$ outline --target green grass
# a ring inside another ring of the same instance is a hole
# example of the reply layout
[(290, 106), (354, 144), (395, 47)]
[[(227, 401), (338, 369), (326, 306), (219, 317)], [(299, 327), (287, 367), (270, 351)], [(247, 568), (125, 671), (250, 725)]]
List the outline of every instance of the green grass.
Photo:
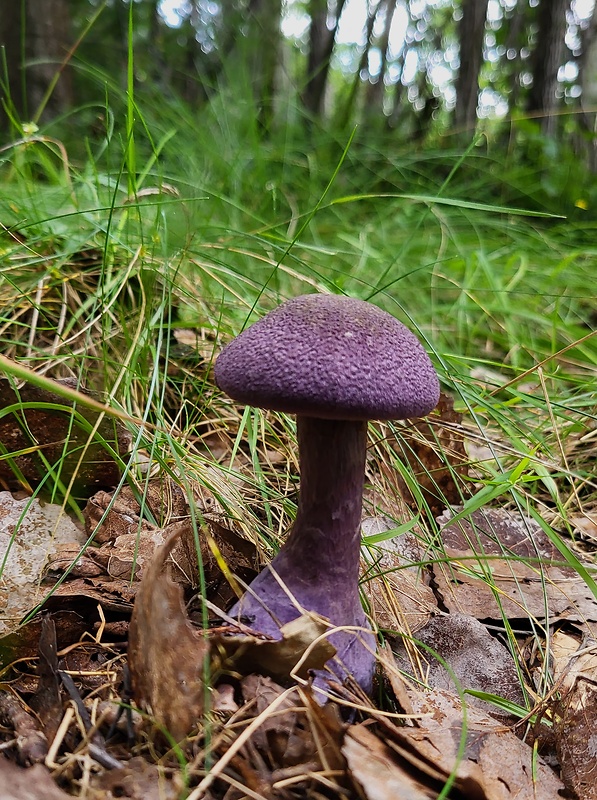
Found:
[[(210, 366), (220, 347), (247, 324), (289, 296), (314, 291), (335, 291), (373, 300), (414, 329), (430, 351), (445, 391), (453, 395), (469, 442), (483, 448), (483, 455), (470, 455), (470, 478), (462, 477), (438, 432), (437, 447), (443, 471), (451, 472), (468, 509), (483, 503), (531, 509), (563, 544), (561, 557), (577, 568), (578, 518), (597, 509), (597, 484), (593, 477), (597, 346), (591, 285), (596, 252), (589, 235), (595, 224), (568, 220), (540, 191), (539, 177), (512, 164), (510, 172), (488, 153), (413, 153), (383, 142), (339, 141), (320, 132), (309, 142), (290, 125), (266, 142), (236, 107), (219, 102), (198, 119), (180, 105), (143, 112), (130, 102), (103, 138), (62, 142), (65, 123), (2, 148), (0, 170), (0, 354), (44, 377), (75, 376), (127, 419), (135, 444), (124, 476), (143, 492), (145, 475), (136, 465), (143, 450), (157, 470), (168, 472), (191, 493), (197, 484), (209, 490), (229, 519), (268, 556), (278, 548), (296, 510), (297, 469), (294, 422), (286, 416), (235, 408), (214, 386)], [(428, 538), (430, 558), (444, 559), (429, 498), (414, 484), (407, 456), (414, 436), (400, 423), (387, 427), (399, 448), (373, 430), (369, 479), (374, 488), (366, 513), (390, 513), (398, 505), (399, 485), (380, 468), (382, 463), (409, 484), (421, 530)], [(197, 339), (190, 345), (177, 341), (177, 329), (193, 329)], [(593, 585), (589, 574), (579, 569), (579, 578)], [(5, 372), (19, 373), (3, 361)]]

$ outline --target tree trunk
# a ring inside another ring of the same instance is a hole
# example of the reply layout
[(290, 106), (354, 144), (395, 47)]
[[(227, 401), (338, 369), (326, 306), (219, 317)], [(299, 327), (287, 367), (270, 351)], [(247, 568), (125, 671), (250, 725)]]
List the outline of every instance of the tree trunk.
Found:
[[(389, 99), (387, 115), (385, 119), (385, 130), (394, 130), (398, 125), (402, 107), (402, 100), (405, 88), (402, 78), (407, 50), (407, 43), (405, 41), (397, 59), (394, 59), (392, 63), (386, 66), (386, 72), (392, 67), (397, 68), (398, 76), (389, 95)], [(410, 4), (406, 3), (405, 7), (407, 12), (407, 28), (412, 24), (412, 17), (410, 11)], [(396, 1), (394, 12), (395, 12), (398, 4)]]
[(384, 99), (385, 89), (389, 60), (389, 43), (391, 28), (398, 4), (398, 0), (383, 0), (382, 3), (385, 7), (385, 14), (384, 27), (380, 37), (378, 45), (381, 55), (381, 63), (379, 75), (377, 81), (368, 85), (366, 100), (366, 108), (368, 116), (374, 116), (378, 114), (383, 118), (384, 110)]
[[(61, 74), (44, 109), (42, 119), (48, 119), (67, 110), (73, 103), (72, 79), (68, 67), (61, 69), (61, 65), (67, 55), (71, 42), (69, 32), (70, 24), (68, 0), (11, 0), (4, 3), (0, 17), (0, 44), (5, 48), (8, 70), (8, 81), (6, 102), (20, 120), (25, 121), (35, 117), (57, 72), (61, 70)], [(8, 121), (1, 110), (0, 124), (5, 128)]]
[(484, 32), (487, 13), (488, 0), (462, 0), (462, 16), (459, 27), (460, 65), (456, 82), (456, 103), (454, 121), (456, 128), (464, 130), (468, 135), (472, 136), (476, 127), (479, 84), (479, 76), (482, 64)]
[(310, 0), (309, 9), (311, 20), (309, 31), (309, 45), (307, 69), (307, 79), (302, 98), (305, 109), (314, 117), (321, 117), (329, 72), (331, 58), (339, 22), (346, 0), (337, 0), (335, 12), (332, 16), (332, 23), (328, 26), (329, 13), (327, 0)]
[(580, 121), (581, 135), (576, 137), (578, 141), (577, 149), (586, 154), (587, 165), (592, 173), (597, 172), (597, 116), (595, 112), (597, 105), (597, 2), (587, 28), (581, 34), (581, 54), (578, 60), (579, 78), (578, 78), (581, 88), (580, 104), (581, 108)]
[(362, 75), (367, 69), (369, 55), (373, 41), (373, 31), (377, 15), (380, 9), (386, 0), (380, 0), (372, 5), (369, 4), (367, 19), (365, 26), (365, 44), (361, 53), (358, 66), (353, 77), (348, 96), (343, 108), (339, 116), (339, 124), (342, 129), (350, 123), (355, 121), (355, 108), (359, 89), (363, 81)]
[(555, 112), (557, 105), (557, 72), (565, 59), (566, 14), (570, 0), (541, 0), (538, 10), (539, 14), (538, 21), (539, 27), (537, 41), (533, 56), (533, 83), (528, 97), (527, 110), (541, 117), (541, 129), (544, 134), (553, 136), (557, 129)]
[(249, 68), (251, 73), (254, 100), (257, 107), (257, 118), (260, 126), (265, 132), (270, 129), (273, 118), (276, 74), (280, 52), (281, 36), (281, 22), (282, 4), (281, 0), (250, 0), (249, 7), (250, 28), (247, 40)]
[(508, 88), (506, 97), (508, 104), (509, 115), (511, 115), (517, 107), (521, 88), (520, 74), (522, 66), (521, 50), (528, 45), (528, 5), (527, 0), (518, 0), (517, 4), (512, 16), (508, 21), (508, 32), (505, 47), (506, 53), (511, 53), (515, 56), (508, 61), (502, 61), (507, 76)]

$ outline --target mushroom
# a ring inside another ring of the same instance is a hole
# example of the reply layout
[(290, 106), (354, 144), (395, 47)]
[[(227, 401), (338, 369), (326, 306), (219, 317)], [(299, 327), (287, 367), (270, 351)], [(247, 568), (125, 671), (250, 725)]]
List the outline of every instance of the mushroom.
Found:
[(425, 415), (435, 407), (439, 398), (439, 382), (428, 355), (414, 334), (388, 313), (365, 301), (336, 295), (312, 294), (290, 299), (244, 331), (223, 349), (215, 364), (215, 383), (237, 402), (296, 415), (301, 485), (296, 519), (283, 547), (228, 613), (262, 633), (280, 639), (280, 627), (298, 617), (302, 609), (326, 617), (335, 628), (328, 637), (336, 650), (336, 657), (327, 666), (342, 681), (350, 674), (367, 691), (371, 691), (375, 660), (375, 640), (360, 601), (359, 586), (362, 498), (364, 483), (368, 420), (401, 419)]

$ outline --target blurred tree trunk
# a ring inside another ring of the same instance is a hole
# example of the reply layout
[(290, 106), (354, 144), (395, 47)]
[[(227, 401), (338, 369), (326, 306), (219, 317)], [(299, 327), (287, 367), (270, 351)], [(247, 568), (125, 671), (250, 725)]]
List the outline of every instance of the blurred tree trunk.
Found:
[(580, 104), (581, 108), (580, 123), (581, 133), (578, 149), (585, 152), (588, 166), (592, 173), (597, 173), (597, 24), (597, 2), (590, 20), (586, 28), (581, 33), (581, 54), (578, 60), (579, 78), (578, 78), (581, 88)]
[(403, 50), (397, 62), (394, 62), (394, 66), (398, 68), (399, 74), (390, 96), (390, 102), (388, 112), (385, 119), (385, 129), (392, 130), (398, 126), (402, 109), (402, 102), (405, 86), (402, 80), (402, 75), (404, 67), (404, 62), (405, 50)]
[(488, 4), (488, 0), (462, 0), (462, 16), (458, 30), (460, 54), (460, 65), (456, 81), (456, 103), (454, 117), (454, 121), (456, 128), (466, 131), (467, 135), (472, 136), (476, 127), (479, 86), (479, 76), (483, 60), (483, 44)]
[(281, 26), (282, 0), (249, 0), (249, 29), (247, 35), (247, 42), (249, 50), (249, 66), (251, 73), (254, 99), (257, 106), (257, 118), (260, 126), (265, 132), (270, 129), (273, 118), (276, 76), (281, 46)]
[(522, 64), (521, 50), (529, 45), (528, 36), (529, 21), (528, 16), (529, 9), (527, 0), (518, 0), (513, 15), (508, 21), (508, 32), (505, 44), (506, 54), (512, 54), (508, 61), (502, 61), (508, 87), (507, 98), (509, 114), (511, 115), (517, 107), (521, 88), (520, 75)]
[(434, 114), (438, 110), (440, 103), (438, 97), (435, 95), (432, 83), (427, 72), (420, 72), (417, 78), (418, 94), (420, 99), (423, 100), (423, 106), (420, 111), (416, 114), (414, 129), (412, 135), (412, 141), (418, 144), (422, 144), (429, 133)]
[(160, 0), (149, 0), (148, 35), (148, 45), (149, 65), (148, 67), (153, 83), (161, 88), (164, 93), (169, 92), (170, 88), (171, 76), (165, 55), (164, 46), (163, 28), (159, 12)]
[[(387, 72), (392, 66), (398, 73), (391, 92), (389, 94), (389, 101), (387, 115), (385, 119), (385, 126), (387, 130), (392, 130), (396, 128), (398, 124), (402, 108), (402, 100), (405, 88), (402, 77), (407, 50), (406, 40), (397, 59), (394, 59), (392, 63), (385, 67)], [(412, 17), (409, 1), (405, 6), (407, 13), (407, 30), (412, 22)], [(393, 11), (395, 12), (398, 4), (397, 2)]]
[(357, 70), (355, 71), (346, 101), (339, 115), (339, 125), (343, 128), (349, 124), (354, 123), (356, 118), (355, 111), (356, 103), (359, 89), (363, 82), (363, 75), (367, 70), (369, 58), (369, 54), (373, 43), (373, 31), (378, 13), (381, 7), (386, 4), (386, 0), (377, 0), (377, 2), (368, 2), (367, 19), (365, 25), (365, 44), (361, 53)]
[(201, 23), (201, 19), (196, 1), (191, 0), (188, 9), (188, 15), (181, 29), (187, 37), (184, 46), (184, 56), (183, 79), (181, 90), (182, 96), (186, 102), (193, 106), (198, 105), (210, 96), (210, 91), (214, 76), (206, 74), (207, 70), (198, 68), (202, 58), (201, 46), (197, 40), (197, 30)]
[(571, 0), (541, 0), (538, 10), (538, 35), (533, 57), (533, 83), (528, 97), (527, 111), (541, 116), (541, 129), (544, 134), (553, 136), (557, 129), (555, 112), (557, 105), (557, 78), (559, 69), (565, 59), (566, 14)]
[[(26, 121), (35, 115), (68, 52), (70, 44), (70, 22), (68, 0), (5, 0), (0, 17), (0, 43), (5, 49), (8, 71), (8, 84), (5, 102), (21, 120)], [(47, 119), (65, 111), (73, 105), (73, 91), (71, 75), (68, 67), (62, 70), (58, 81), (45, 107), (42, 119)], [(3, 127), (8, 126), (6, 116), (2, 112), (1, 123)]]
[[(22, 66), (25, 57), (21, 50), (22, 11), (20, 2), (14, 2), (6, 3), (0, 15), (0, 46), (3, 47), (8, 69), (8, 85), (2, 90), (2, 103), (13, 108), (19, 118), (27, 115), (23, 112), (27, 105), (25, 77)], [(7, 128), (7, 119), (3, 109), (1, 113), (2, 128)]]
[(393, 21), (398, 4), (398, 0), (382, 0), (382, 4), (385, 8), (384, 26), (378, 44), (381, 55), (381, 63), (379, 75), (377, 81), (369, 84), (365, 102), (367, 116), (373, 116), (379, 115), (383, 120), (384, 110), (384, 97), (389, 60), (390, 34)]
[(217, 4), (213, 3), (209, 11), (218, 21), (212, 32), (213, 37), (208, 47), (203, 47), (202, 40), (206, 39), (206, 21), (201, 0), (189, 0), (183, 8), (183, 20), (169, 58), (166, 53), (165, 58), (172, 73), (172, 63), (177, 64), (176, 56), (180, 55), (179, 68), (173, 71), (175, 87), (189, 105), (197, 107), (208, 101), (216, 95), (225, 79), (225, 72), (232, 54), (242, 43), (244, 36), (242, 30), (246, 9), (234, 0), (222, 0)]
[(305, 108), (313, 117), (321, 116), (327, 84), (332, 53), (339, 22), (346, 0), (337, 0), (333, 11), (329, 9), (327, 0), (309, 0), (309, 12), (311, 20), (309, 30), (309, 46), (307, 64), (307, 80), (302, 96), (302, 101)]

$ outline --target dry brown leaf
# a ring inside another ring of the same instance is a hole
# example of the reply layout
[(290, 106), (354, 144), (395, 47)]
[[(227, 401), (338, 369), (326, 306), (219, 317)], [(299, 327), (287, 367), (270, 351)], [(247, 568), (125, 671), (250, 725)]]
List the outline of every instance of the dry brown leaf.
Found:
[(578, 513), (569, 517), (568, 521), (574, 531), (580, 538), (589, 540), (593, 543), (597, 542), (597, 509), (593, 509), (591, 513), (584, 511), (584, 513)]
[(156, 719), (177, 741), (185, 737), (196, 724), (202, 713), (206, 688), (203, 682), (204, 666), (209, 656), (209, 645), (204, 633), (192, 626), (186, 614), (182, 586), (173, 581), (164, 567), (183, 530), (182, 526), (179, 531), (175, 531), (156, 554), (139, 586), (130, 625), (128, 658), (134, 697), (139, 704), (153, 714)]
[(51, 610), (75, 611), (86, 616), (94, 612), (98, 605), (102, 608), (128, 617), (131, 611), (138, 584), (132, 584), (126, 580), (113, 580), (106, 577), (75, 578), (62, 583), (45, 602), (43, 608)]
[(150, 563), (158, 548), (163, 545), (168, 536), (168, 529), (145, 529), (139, 533), (132, 533), (119, 536), (111, 543), (107, 543), (93, 553), (94, 560), (105, 565), (105, 571), (110, 578), (131, 581), (141, 579), (145, 570)]
[[(47, 469), (40, 455), (40, 451), (51, 465), (59, 466), (61, 483), (68, 485), (76, 471), (72, 492), (77, 496), (89, 496), (99, 489), (116, 486), (120, 477), (120, 468), (97, 438), (88, 443), (89, 435), (69, 411), (33, 407), (0, 418), (0, 441), (8, 453), (33, 449), (32, 451), (15, 457), (14, 462), (28, 483), (36, 487), (47, 474)], [(8, 379), (0, 379), (0, 409), (19, 403), (48, 403), (71, 409), (71, 403), (53, 392), (28, 384), (15, 391)], [(131, 437), (122, 424), (108, 417), (103, 418), (96, 433), (118, 452), (123, 455), (130, 447)], [(0, 479), (8, 488), (15, 489), (23, 488), (22, 482), (17, 478), (8, 461), (2, 460), (0, 464)], [(79, 405), (76, 410), (94, 428), (99, 417), (98, 412)], [(73, 378), (56, 381), (75, 390), (84, 391)]]
[[(78, 608), (79, 604), (89, 605), (84, 598), (112, 611), (127, 613), (134, 599), (138, 584), (159, 547), (176, 531), (178, 536), (169, 558), (170, 576), (187, 589), (197, 589), (199, 570), (194, 531), (190, 515), (180, 515), (180, 503), (170, 519), (180, 519), (162, 529), (138, 518), (139, 507), (129, 506), (130, 498), (125, 498), (107, 513), (106, 519), (98, 528), (102, 544), (98, 547), (89, 546), (81, 556), (77, 547), (63, 545), (51, 559), (45, 574), (55, 579), (67, 572), (67, 577), (44, 606), (51, 609)], [(219, 566), (223, 559), (230, 571), (249, 584), (255, 576), (256, 548), (235, 532), (222, 526), (215, 520), (205, 518), (205, 527), (200, 527), (198, 532), (204, 578), (207, 589), (207, 599), (219, 608), (226, 608), (237, 597)], [(109, 504), (111, 495), (104, 492), (95, 496), (87, 505), (88, 525), (101, 517), (101, 509)], [(209, 613), (212, 620), (218, 616), (216, 610)], [(163, 487), (157, 486), (157, 491), (162, 492)]]
[(81, 544), (85, 541), (84, 535), (65, 514), (61, 506), (41, 503), (36, 499), (29, 498), (17, 500), (8, 492), (0, 492), (0, 562), (2, 566), (0, 578), (0, 632), (5, 633), (15, 629), (24, 615), (38, 604), (47, 593), (49, 588), (40, 585), (46, 563), (57, 550), (60, 544), (65, 542)]
[[(377, 719), (380, 732), (388, 746), (394, 750), (400, 763), (409, 763), (418, 776), (425, 774), (430, 781), (445, 780), (455, 772), (455, 786), (464, 796), (489, 800), (550, 800), (559, 797), (564, 786), (554, 773), (540, 758), (536, 759), (531, 747), (517, 738), (514, 733), (478, 709), (468, 706), (465, 717), (460, 699), (451, 693), (440, 689), (424, 691), (411, 686), (395, 672), (392, 680), (402, 680), (409, 700), (411, 713), (418, 715), (412, 725), (399, 726), (372, 711), (371, 715)], [(464, 737), (464, 753), (458, 752)]]
[(483, 737), (478, 747), (477, 762), (480, 766), (483, 777), (483, 786), (488, 800), (556, 800), (567, 795), (564, 785), (553, 771), (539, 758), (535, 765), (533, 751), (527, 744), (521, 741), (510, 731), (504, 731)]
[[(253, 732), (250, 739), (241, 751), (242, 755), (234, 760), (234, 769), (253, 780), (254, 789), (261, 783), (261, 790), (266, 797), (287, 798), (285, 790), (274, 785), (290, 779), (294, 790), (291, 796), (312, 797), (307, 787), (317, 784), (313, 779), (314, 773), (336, 771), (339, 792), (344, 782), (345, 763), (340, 749), (345, 727), (340, 718), (339, 709), (334, 704), (320, 705), (310, 689), (297, 689), (289, 693), (269, 678), (257, 675), (250, 675), (242, 679), (241, 688), (245, 704), (236, 717), (237, 721), (243, 720), (248, 723), (256, 718), (260, 718), (260, 724)], [(270, 708), (276, 713), (267, 713)]]
[(576, 571), (568, 567), (549, 565), (553, 561), (561, 561), (561, 556), (538, 524), (526, 516), (503, 509), (485, 508), (474, 511), (470, 516), (455, 523), (450, 522), (451, 517), (462, 508), (457, 506), (450, 512), (446, 512), (438, 518), (447, 563), (434, 563), (432, 567), (436, 586), (448, 611), (466, 613), (481, 619), (501, 619), (503, 614), (510, 619), (531, 617), (544, 620), (547, 613), (552, 621), (557, 618), (565, 618), (576, 621), (597, 621), (597, 600)]
[(67, 794), (58, 787), (52, 778), (48, 769), (40, 764), (25, 769), (17, 766), (4, 757), (0, 755), (0, 800), (72, 800), (72, 796)]
[(97, 550), (91, 546), (83, 552), (80, 544), (74, 543), (57, 544), (55, 553), (49, 557), (47, 565), (44, 571), (44, 579), (56, 579), (67, 573), (68, 578), (72, 579), (77, 577), (86, 578), (98, 577), (105, 574), (105, 567), (95, 561), (94, 556)]
[(315, 640), (329, 630), (329, 624), (306, 613), (279, 628), (282, 637), (279, 641), (242, 633), (211, 634), (210, 638), (213, 654), (217, 652), (221, 662), (221, 668), (227, 671), (235, 671), (245, 675), (255, 672), (269, 676), (275, 680), (288, 681), (296, 668), (298, 677), (306, 678), (310, 670), (321, 670), (327, 661), (335, 655), (336, 650), (326, 637), (314, 644)]
[(176, 359), (182, 357), (205, 362), (208, 364), (212, 362), (216, 345), (211, 329), (198, 329), (173, 328), (172, 333), (180, 349), (180, 353), (175, 351), (174, 356)]
[[(416, 699), (411, 695), (415, 712), (427, 715), (419, 721), (417, 727), (399, 729), (398, 739), (404, 744), (415, 747), (419, 755), (423, 755), (448, 774), (456, 767), (458, 777), (457, 784), (464, 790), (468, 781), (478, 782), (487, 798), (498, 800), (513, 798), (517, 800), (553, 800), (564, 787), (552, 770), (539, 759), (534, 766), (534, 754), (530, 746), (521, 741), (508, 728), (498, 726), (494, 720), (479, 710), (468, 707), (467, 712), (466, 750), (463, 760), (459, 763), (458, 749), (463, 727), (463, 710), (459, 698), (445, 691), (435, 690), (429, 693), (417, 693)], [(537, 779), (534, 784), (535, 768)]]
[[(404, 430), (406, 443), (401, 445), (398, 441), (394, 445), (402, 459), (406, 461), (412, 474), (433, 514), (438, 514), (447, 506), (461, 503), (469, 490), (463, 479), (469, 478), (469, 458), (465, 446), (465, 433), (462, 427), (462, 415), (454, 410), (454, 399), (449, 395), (441, 393), (439, 402), (434, 411), (423, 419), (408, 422)], [(405, 481), (399, 478), (399, 488), (406, 502), (418, 508), (419, 504), (413, 497)]]
[[(140, 519), (141, 508), (135, 492), (128, 486), (124, 486), (117, 494), (100, 491), (90, 498), (84, 510), (87, 535), (93, 534), (95, 543), (99, 544), (115, 540), (118, 536), (138, 532), (142, 523)], [(144, 487), (144, 505), (151, 512), (158, 527), (163, 527), (189, 517), (189, 503), (184, 490), (169, 477), (163, 475), (148, 481)], [(213, 499), (208, 500), (207, 496), (199, 505), (204, 512), (213, 503)]]
[(597, 652), (595, 648), (595, 642), (590, 633), (581, 629), (569, 628), (570, 632), (561, 628), (554, 631), (550, 639), (551, 649), (550, 654), (554, 680), (561, 691), (567, 691), (572, 688), (576, 680), (578, 667), (582, 667), (583, 672), (597, 670)]
[[(164, 526), (160, 528), (139, 517), (142, 510), (131, 489), (125, 486), (115, 499), (112, 494), (101, 492), (90, 499), (85, 510), (86, 530), (101, 546), (87, 552), (88, 556), (113, 578), (140, 579), (143, 569), (155, 551), (168, 537), (173, 525), (185, 524), (186, 529), (172, 553), (171, 560), (178, 568), (171, 573), (174, 579), (194, 589), (198, 589), (199, 573), (194, 531), (188, 498), (181, 488), (169, 478), (162, 477), (149, 482), (146, 493), (146, 503), (155, 519), (163, 520)], [(197, 520), (198, 536), (205, 583), (208, 588), (208, 599), (221, 609), (229, 606), (236, 598), (220, 567), (221, 561), (226, 562), (229, 571), (248, 584), (255, 578), (258, 559), (256, 547), (236, 532), (221, 524), (221, 515), (217, 510), (213, 498), (197, 486), (194, 499), (201, 514), (201, 520)], [(78, 575), (83, 568), (90, 574), (91, 566), (83, 562), (73, 572)]]
[[(277, 713), (266, 717), (251, 738), (252, 742), (271, 765), (272, 770), (286, 768), (311, 761), (316, 755), (316, 747), (308, 725), (305, 725), (305, 712), (297, 706), (296, 697), (289, 695), (277, 708)], [(242, 695), (253, 716), (257, 717), (269, 708), (273, 701), (283, 693), (285, 689), (266, 676), (252, 674), (245, 677), (241, 682)]]
[(121, 768), (103, 772), (99, 775), (93, 778), (92, 785), (87, 795), (88, 800), (106, 800), (106, 798), (129, 798), (129, 800), (178, 800), (184, 789), (182, 782), (176, 774), (172, 776), (166, 773), (171, 772), (150, 763), (144, 757), (133, 757)]
[[(362, 587), (370, 605), (372, 615), (378, 627), (388, 631), (413, 634), (427, 623), (433, 613), (438, 612), (437, 604), (433, 591), (424, 579), (421, 563), (425, 561), (425, 551), (415, 536), (408, 532), (368, 548), (369, 552)], [(385, 517), (371, 517), (363, 519), (362, 532), (366, 536), (382, 533), (395, 527), (395, 523)]]
[[(32, 659), (37, 655), (42, 626), (42, 614), (38, 614), (27, 623), (18, 627), (12, 632), (0, 637), (0, 650), (2, 663), (6, 665), (18, 659)], [(56, 624), (57, 632), (58, 648), (62, 649), (79, 640), (86, 628), (86, 623), (80, 615), (71, 611), (59, 611), (53, 614), (53, 618)]]
[(437, 797), (438, 792), (435, 788), (421, 782), (413, 775), (399, 763), (394, 751), (364, 725), (350, 727), (346, 735), (342, 748), (342, 752), (346, 759), (350, 773), (360, 786), (367, 800), (388, 800), (392, 798), (404, 798), (410, 800), (430, 800)]
[[(399, 668), (421, 680), (431, 688), (445, 689), (457, 693), (455, 678), (463, 690), (471, 689), (494, 694), (523, 707), (525, 702), (514, 660), (509, 650), (488, 632), (487, 628), (474, 618), (463, 614), (451, 614), (440, 616), (432, 620), (416, 634), (416, 640), (421, 642), (426, 648), (416, 647), (416, 643), (400, 640), (395, 643), (394, 650)], [(467, 702), (495, 716), (507, 717), (508, 715), (489, 703), (470, 696)]]
[[(597, 641), (587, 636), (579, 647), (574, 638), (557, 631), (553, 645), (558, 655), (554, 660), (554, 677), (561, 692), (561, 698), (557, 705), (554, 729), (556, 747), (564, 782), (583, 800), (595, 800), (597, 796)], [(572, 652), (572, 643), (576, 644), (576, 651)]]

